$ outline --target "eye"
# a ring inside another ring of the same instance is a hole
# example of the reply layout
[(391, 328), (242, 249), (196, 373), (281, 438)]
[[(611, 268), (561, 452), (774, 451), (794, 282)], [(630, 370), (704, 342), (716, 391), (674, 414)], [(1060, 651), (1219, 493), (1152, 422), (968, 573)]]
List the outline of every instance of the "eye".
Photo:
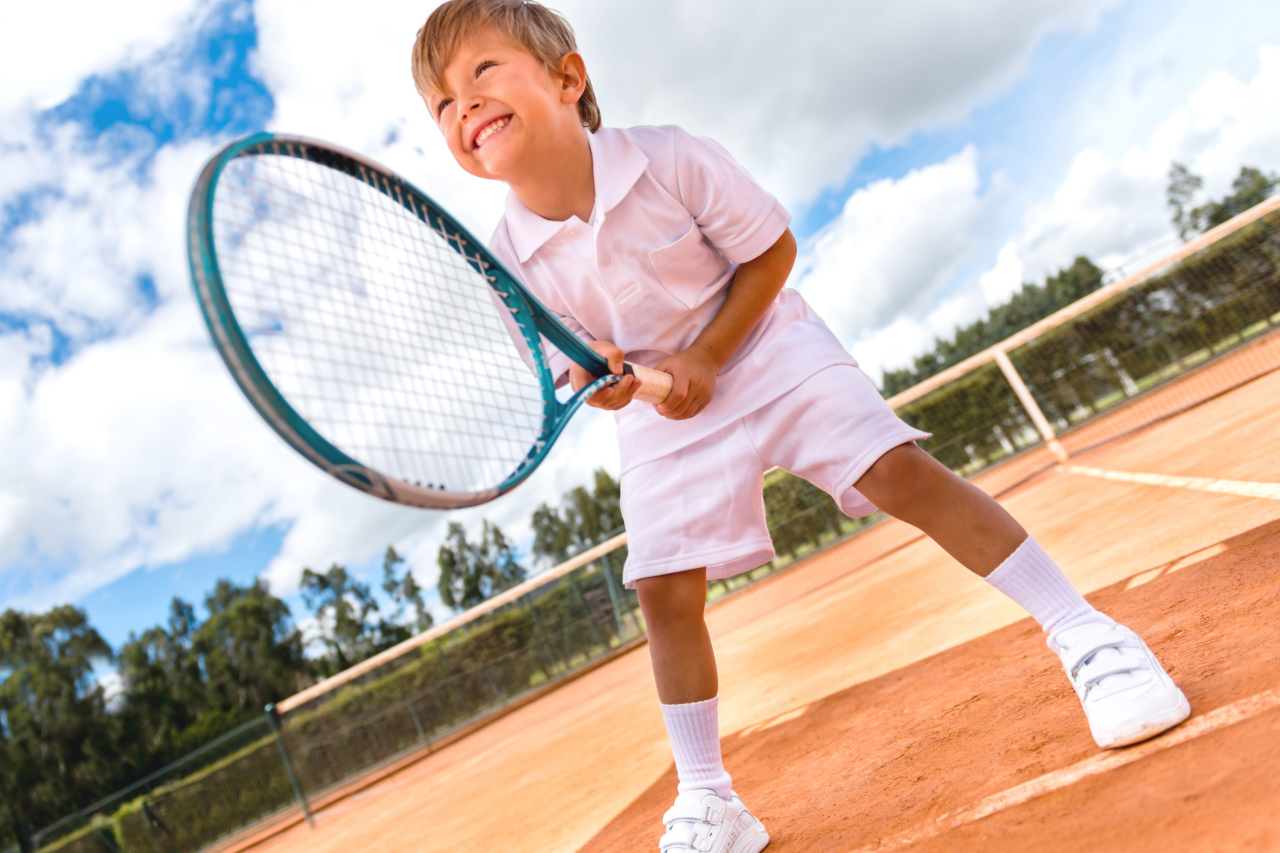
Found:
[(487, 60), (482, 62), (476, 67), (475, 76), (478, 78), (482, 72), (488, 68), (496, 65), (496, 62)]
[(453, 102), (453, 99), (449, 98), (443, 98), (437, 106), (437, 120), (441, 119), (444, 109)]

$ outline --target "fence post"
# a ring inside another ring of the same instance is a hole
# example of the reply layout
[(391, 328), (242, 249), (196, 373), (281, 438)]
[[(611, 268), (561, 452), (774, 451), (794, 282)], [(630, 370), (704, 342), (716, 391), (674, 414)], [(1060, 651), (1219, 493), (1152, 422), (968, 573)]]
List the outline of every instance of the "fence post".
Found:
[(314, 820), (309, 808), (289, 757), (283, 737), (279, 713), (274, 703), (266, 705), (266, 715), (271, 726), (276, 735), (285, 769), (300, 805), (308, 826), (314, 829)]
[(23, 853), (34, 853), (38, 848), (29, 829), (24, 821), (11, 810), (10, 813), (15, 822), (15, 831), (19, 850)]
[(411, 698), (406, 696), (405, 702), (412, 720), (420, 737), (423, 742), (427, 742), (427, 737), (415, 709)]
[(619, 633), (620, 645), (626, 645), (627, 637), (621, 606), (620, 596), (616, 589), (616, 581), (612, 574), (611, 564), (607, 553), (601, 555), (601, 559), (608, 591), (613, 607), (616, 622)]
[(609, 648), (607, 641), (605, 641), (600, 631), (590, 607), (586, 601), (574, 577), (574, 572), (570, 572), (567, 577), (573, 590), (577, 596), (586, 613), (586, 617), (595, 635), (598, 642), (602, 648), (602, 653), (606, 653)]
[(506, 693), (500, 689), (490, 673), (486, 663), (481, 662), (481, 668), (491, 689), (500, 702), (505, 704), (507, 697)]
[[(143, 814), (148, 826), (153, 843), (160, 853), (182, 853), (182, 849), (172, 831), (167, 824), (152, 811), (145, 797), (142, 802)], [(166, 849), (166, 845), (162, 845), (157, 830), (167, 839), (167, 847), (172, 848), (172, 851)]]
[(549, 640), (533, 605), (531, 593), (524, 596), (525, 604), (548, 658), (549, 669), (548, 678), (554, 677), (559, 666), (556, 660), (553, 649), (551, 648)]
[[(102, 827), (95, 828), (95, 834), (103, 845), (108, 851), (108, 853), (120, 853), (118, 847), (107, 833)], [(153, 832), (153, 843), (154, 841), (154, 830)]]
[(144, 799), (142, 804), (143, 810), (143, 817), (149, 831), (149, 834), (157, 853), (168, 853), (161, 844), (156, 832), (154, 818), (148, 805)]
[(994, 355), (997, 364), (1040, 433), (1048, 448), (1061, 464), (1067, 462), (1069, 457), (1063, 445), (1057, 440), (1056, 435), (1044, 414), (1003, 349), (995, 348)]

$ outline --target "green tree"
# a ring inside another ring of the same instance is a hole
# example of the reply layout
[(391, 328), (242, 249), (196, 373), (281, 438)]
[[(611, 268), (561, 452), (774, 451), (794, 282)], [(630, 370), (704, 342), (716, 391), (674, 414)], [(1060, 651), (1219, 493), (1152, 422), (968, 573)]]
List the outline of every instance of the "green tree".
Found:
[(349, 574), (346, 568), (335, 563), (323, 575), (304, 567), (301, 585), (301, 593), (306, 606), (316, 617), (321, 629), (320, 641), (328, 648), (330, 664), (337, 672), (347, 668), (376, 653), (375, 639), (370, 629), (369, 616), (380, 609), (371, 592), (369, 585), (361, 583)]
[[(380, 644), (393, 645), (432, 627), (435, 621), (424, 603), (421, 587), (417, 583), (411, 569), (406, 567), (403, 576), (397, 578), (396, 567), (403, 564), (405, 560), (389, 545), (383, 559), (383, 577), (382, 588), (397, 606), (389, 619), (379, 621)], [(409, 604), (413, 606), (414, 616), (411, 626), (402, 623), (404, 611)]]
[(1202, 219), (1201, 230), (1208, 230), (1229, 220), (1239, 214), (1266, 200), (1280, 184), (1280, 175), (1273, 173), (1268, 175), (1253, 167), (1244, 166), (1232, 184), (1233, 192), (1217, 202), (1210, 202), (1198, 209)]
[(11, 831), (16, 835), (19, 820), (29, 829), (41, 827), (103, 795), (121, 778), (116, 746), (116, 720), (106, 712), (104, 691), (93, 675), (95, 661), (111, 658), (111, 649), (79, 609), (65, 604), (41, 614), (28, 614), (9, 609), (0, 615), (0, 742), (0, 795)]
[(535, 558), (554, 564), (565, 561), (572, 554), (593, 546), (624, 526), (620, 506), (620, 485), (604, 468), (594, 471), (593, 491), (581, 485), (563, 494), (559, 508), (544, 503), (535, 510), (532, 521), (535, 536), (532, 551)]
[(1216, 201), (1210, 200), (1196, 207), (1189, 207), (1203, 185), (1201, 177), (1193, 174), (1182, 164), (1175, 162), (1170, 167), (1167, 195), (1173, 221), (1184, 241), (1194, 234), (1206, 231), (1226, 222), (1269, 198), (1280, 184), (1280, 175), (1273, 173), (1269, 175), (1254, 167), (1242, 166), (1232, 185), (1233, 192)]
[(174, 757), (171, 747), (197, 718), (211, 709), (198, 657), (192, 647), (192, 638), (197, 626), (193, 605), (176, 597), (171, 601), (168, 628), (156, 626), (146, 630), (139, 636), (132, 633), (118, 655), (119, 673), (123, 683), (125, 704), (121, 717), (126, 730), (125, 741), (133, 755), (133, 764), (142, 769)]
[(192, 648), (201, 659), (210, 705), (248, 716), (260, 714), (266, 704), (280, 700), (300, 689), (310, 669), (304, 657), (302, 633), (292, 625), (289, 607), (270, 593), (266, 583), (259, 578), (246, 587), (223, 578), (204, 599), (209, 616), (192, 634)]
[(1101, 287), (1104, 272), (1085, 256), (1078, 256), (1071, 265), (1046, 278), (1043, 285), (1026, 283), (1006, 301), (990, 309), (986, 317), (956, 329), (951, 340), (936, 339), (933, 350), (915, 358), (911, 367), (884, 372), (881, 390), (886, 397), (892, 396), (980, 352)]
[(444, 604), (455, 610), (467, 609), (512, 586), (524, 579), (528, 572), (518, 564), (509, 542), (499, 528), (485, 520), (478, 542), (470, 543), (462, 526), (454, 521), (449, 524), (446, 542), (440, 548), (438, 554), (439, 575), (438, 590)]
[(1178, 229), (1181, 240), (1186, 241), (1192, 235), (1199, 232), (1198, 211), (1193, 205), (1194, 200), (1204, 184), (1201, 177), (1190, 172), (1184, 164), (1174, 161), (1171, 165), (1168, 175), (1169, 181), (1167, 189), (1167, 204), (1170, 209), (1173, 223)]

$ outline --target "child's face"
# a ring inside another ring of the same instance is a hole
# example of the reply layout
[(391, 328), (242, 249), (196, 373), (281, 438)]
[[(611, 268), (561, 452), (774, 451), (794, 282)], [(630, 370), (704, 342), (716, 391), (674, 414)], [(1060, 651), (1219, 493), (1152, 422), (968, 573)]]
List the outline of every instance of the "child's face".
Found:
[(430, 90), (426, 101), (455, 159), (469, 173), (486, 178), (518, 183), (524, 171), (538, 168), (540, 150), (556, 135), (556, 129), (565, 122), (566, 116), (580, 128), (574, 96), (566, 101), (566, 82), (549, 74), (537, 59), (493, 29), (488, 27), (463, 42), (444, 72), (445, 91)]

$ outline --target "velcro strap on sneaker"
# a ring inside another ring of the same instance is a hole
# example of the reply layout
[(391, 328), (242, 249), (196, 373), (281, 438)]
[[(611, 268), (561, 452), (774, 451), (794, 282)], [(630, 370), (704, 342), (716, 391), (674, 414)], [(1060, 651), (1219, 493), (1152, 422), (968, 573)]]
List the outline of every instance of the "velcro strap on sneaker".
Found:
[(687, 802), (677, 802), (663, 815), (663, 824), (668, 826), (677, 821), (712, 822), (712, 809), (700, 804)]
[(660, 852), (674, 849), (695, 850), (696, 833), (689, 829), (671, 830), (662, 836), (659, 843)]
[(1073, 678), (1077, 677), (1080, 667), (1091, 657), (1102, 649), (1111, 648), (1120, 649), (1129, 639), (1129, 634), (1116, 626), (1102, 631), (1098, 631), (1077, 644), (1066, 649), (1062, 655), (1063, 665)]
[(1077, 681), (1083, 682), (1087, 687), (1092, 687), (1105, 678), (1112, 675), (1130, 673), (1144, 668), (1142, 658), (1137, 655), (1124, 653), (1132, 650), (1118, 650), (1121, 654), (1107, 655), (1103, 660), (1095, 659), (1081, 666), (1076, 676)]

